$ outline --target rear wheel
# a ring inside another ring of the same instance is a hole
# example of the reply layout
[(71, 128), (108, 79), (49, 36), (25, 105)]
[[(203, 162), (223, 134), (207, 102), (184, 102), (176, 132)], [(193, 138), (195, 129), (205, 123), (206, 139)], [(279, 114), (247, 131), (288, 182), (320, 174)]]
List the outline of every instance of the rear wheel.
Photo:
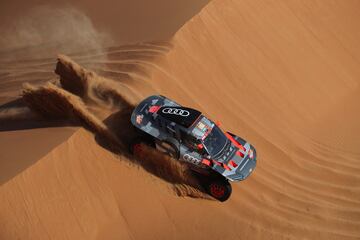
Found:
[(208, 193), (209, 194), (216, 199), (222, 202), (226, 201), (230, 196), (232, 192), (232, 188), (229, 182), (225, 178), (223, 179), (215, 179), (209, 182), (206, 189)]

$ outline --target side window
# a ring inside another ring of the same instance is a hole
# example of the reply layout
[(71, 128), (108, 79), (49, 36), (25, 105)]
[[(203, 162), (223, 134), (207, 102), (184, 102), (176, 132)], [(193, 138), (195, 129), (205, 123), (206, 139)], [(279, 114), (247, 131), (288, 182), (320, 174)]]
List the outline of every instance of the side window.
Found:
[(170, 124), (168, 126), (167, 124), (167, 129), (168, 133), (169, 133), (173, 136), (175, 136), (176, 130), (175, 132), (175, 127)]

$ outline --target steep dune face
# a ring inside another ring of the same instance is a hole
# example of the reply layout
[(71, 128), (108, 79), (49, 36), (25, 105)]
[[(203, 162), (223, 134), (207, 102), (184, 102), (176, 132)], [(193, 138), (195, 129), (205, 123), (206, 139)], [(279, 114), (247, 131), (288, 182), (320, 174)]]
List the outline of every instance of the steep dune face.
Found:
[(234, 193), (230, 202), (223, 207), (238, 217), (237, 229), (243, 238), (307, 238), (342, 239), (359, 237), (359, 195), (359, 139), (357, 134), (360, 115), (357, 109), (359, 99), (357, 95), (360, 75), (358, 66), (360, 37), (357, 33), (359, 18), (355, 10), (359, 2), (321, 1), (314, 3), (303, 1), (214, 1), (177, 33), (174, 40), (174, 50), (170, 52), (164, 70), (154, 75), (153, 80), (157, 90), (187, 105), (197, 106), (212, 117), (223, 121), (223, 127), (246, 138), (256, 146), (259, 154), (259, 163), (254, 175), (244, 182), (233, 185)]

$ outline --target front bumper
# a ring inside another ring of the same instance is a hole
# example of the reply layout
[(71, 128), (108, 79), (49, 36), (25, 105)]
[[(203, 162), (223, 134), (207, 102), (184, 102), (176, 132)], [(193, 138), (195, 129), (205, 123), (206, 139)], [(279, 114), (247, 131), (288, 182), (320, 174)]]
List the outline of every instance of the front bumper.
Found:
[(252, 146), (250, 144), (250, 147), (253, 153), (253, 155), (252, 159), (248, 153), (244, 158), (239, 161), (239, 164), (236, 169), (235, 169), (225, 176), (228, 180), (233, 181), (240, 181), (244, 180), (250, 176), (254, 171), (256, 167), (257, 163), (257, 156), (256, 149)]

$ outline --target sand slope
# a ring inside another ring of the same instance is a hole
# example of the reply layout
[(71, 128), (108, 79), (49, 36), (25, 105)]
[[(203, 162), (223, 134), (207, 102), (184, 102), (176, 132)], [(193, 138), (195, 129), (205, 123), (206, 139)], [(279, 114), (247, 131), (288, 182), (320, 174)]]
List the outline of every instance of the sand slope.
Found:
[[(209, 4), (176, 33), (171, 44), (162, 42), (110, 48), (100, 54), (75, 54), (74, 59), (87, 66), (93, 66), (96, 71), (121, 83), (121, 91), (133, 91), (138, 98), (157, 92), (175, 99), (182, 104), (199, 108), (213, 119), (221, 121), (225, 129), (243, 136), (256, 146), (259, 156), (258, 166), (252, 176), (244, 182), (233, 184), (233, 194), (230, 200), (224, 203), (208, 200), (176, 196), (169, 183), (143, 170), (124, 157), (113, 154), (98, 145), (92, 133), (80, 128), (64, 142), (34, 163), (8, 178), (0, 185), (0, 239), (360, 239), (360, 185), (359, 92), (360, 71), (358, 67), (360, 58), (358, 1), (304, 1), (216, 0)], [(2, 86), (5, 92), (1, 96), (6, 99), (14, 93), (18, 83), (11, 82)], [(33, 62), (39, 68), (47, 61)], [(51, 59), (48, 66), (55, 66)], [(27, 77), (21, 75), (20, 82)]]
[(158, 90), (177, 99), (184, 104), (196, 105), (214, 118), (222, 120), (224, 127), (249, 139), (259, 149), (259, 165), (253, 177), (243, 183), (234, 185), (235, 193), (231, 200), (237, 207), (228, 209), (244, 221), (237, 226), (248, 230), (239, 231), (261, 239), (281, 237), (338, 239), (359, 238), (359, 192), (360, 180), (357, 174), (359, 170), (359, 145), (358, 129), (360, 117), (358, 109), (359, 60), (359, 36), (356, 30), (359, 19), (353, 10), (357, 5), (357, 1), (347, 2), (333, 1), (329, 4), (321, 1), (314, 3), (294, 1), (270, 1), (265, 3), (260, 1), (214, 1), (175, 35), (174, 49), (169, 55), (165, 70), (153, 77)]

